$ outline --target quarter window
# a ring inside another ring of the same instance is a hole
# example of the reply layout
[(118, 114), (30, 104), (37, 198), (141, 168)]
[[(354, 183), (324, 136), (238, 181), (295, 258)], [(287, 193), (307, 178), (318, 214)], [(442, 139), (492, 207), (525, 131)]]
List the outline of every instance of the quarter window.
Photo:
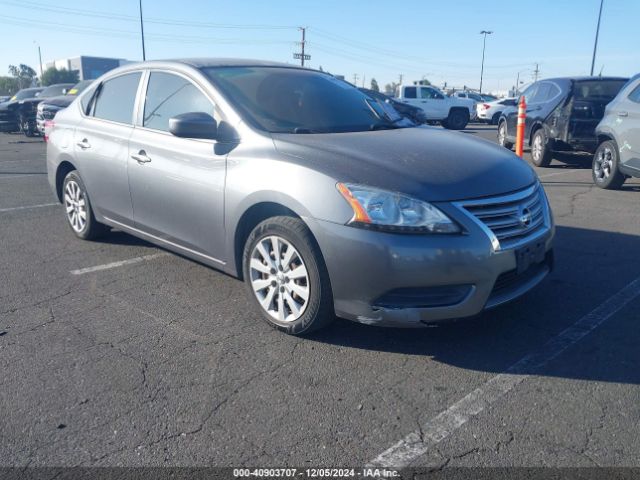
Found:
[(122, 75), (106, 81), (99, 86), (99, 91), (94, 103), (93, 114), (94, 117), (126, 124), (132, 124), (134, 106), (139, 82), (141, 76), (141, 72), (133, 73)]
[(639, 103), (640, 103), (640, 84), (638, 84), (634, 90), (629, 94), (628, 98), (634, 102)]
[(214, 116), (214, 108), (211, 102), (194, 84), (182, 77), (172, 74), (160, 72), (152, 72), (149, 78), (144, 109), (143, 127), (165, 131), (169, 131), (169, 119), (174, 116), (185, 113), (202, 112)]

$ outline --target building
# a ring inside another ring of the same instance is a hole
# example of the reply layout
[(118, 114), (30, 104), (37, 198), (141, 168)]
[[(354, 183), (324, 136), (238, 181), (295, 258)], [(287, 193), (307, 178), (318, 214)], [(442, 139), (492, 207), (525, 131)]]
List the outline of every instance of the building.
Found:
[(81, 56), (51, 61), (45, 64), (45, 69), (53, 67), (57, 69), (64, 69), (72, 71), (77, 71), (79, 76), (79, 80), (88, 80), (95, 79), (107, 72), (119, 66), (131, 62), (127, 60), (101, 57)]

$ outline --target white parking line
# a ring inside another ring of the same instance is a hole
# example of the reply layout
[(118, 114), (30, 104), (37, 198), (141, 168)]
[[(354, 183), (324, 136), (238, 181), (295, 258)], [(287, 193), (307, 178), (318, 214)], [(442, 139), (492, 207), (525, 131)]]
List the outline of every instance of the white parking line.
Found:
[(370, 461), (368, 465), (399, 468), (407, 466), (434, 446), (451, 435), (456, 430), (506, 394), (532, 374), (538, 372), (559, 355), (601, 325), (634, 299), (640, 295), (640, 276), (606, 301), (549, 341), (538, 350), (524, 357), (507, 369), (505, 373), (496, 375), (479, 387), (421, 426), (421, 432), (412, 432)]
[(5, 208), (0, 208), (0, 213), (5, 212), (15, 211), (22, 210), (40, 208), (61, 205), (58, 203), (49, 203), (45, 204), (40, 204), (36, 205), (24, 206)]
[(76, 275), (80, 275), (99, 271), (111, 269), (127, 265), (129, 265), (152, 260), (161, 257), (170, 255), (164, 252), (162, 253), (152, 254), (133, 258), (126, 260), (109, 263), (75, 270), (70, 271), (71, 274)]

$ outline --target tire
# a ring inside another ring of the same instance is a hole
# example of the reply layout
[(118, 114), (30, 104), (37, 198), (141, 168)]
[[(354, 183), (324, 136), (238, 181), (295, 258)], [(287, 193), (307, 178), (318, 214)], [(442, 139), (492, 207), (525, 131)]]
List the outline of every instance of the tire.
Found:
[(78, 237), (85, 240), (91, 240), (99, 237), (105, 234), (108, 230), (107, 226), (98, 222), (95, 218), (86, 188), (76, 169), (67, 174), (63, 182), (62, 195), (62, 202), (65, 208), (65, 214), (67, 218), (67, 222), (73, 233)]
[(498, 125), (501, 114), (501, 112), (496, 112), (492, 117), (489, 123), (492, 125)]
[(531, 155), (533, 164), (539, 167), (546, 167), (552, 162), (552, 152), (544, 130), (544, 128), (539, 128), (534, 133), (531, 142)]
[(514, 144), (507, 140), (507, 125), (506, 121), (499, 122), (498, 131), (498, 144), (501, 146), (510, 150), (512, 149)]
[(441, 123), (445, 128), (453, 130), (462, 130), (466, 127), (469, 122), (469, 113), (464, 111), (460, 109), (452, 109), (449, 113), (448, 117)]
[(600, 144), (595, 152), (592, 167), (592, 177), (595, 185), (603, 189), (619, 189), (623, 184), (626, 179), (625, 175), (619, 171), (619, 156), (617, 146), (614, 141), (609, 140)]
[[(334, 320), (333, 299), (328, 273), (318, 246), (309, 229), (300, 219), (287, 216), (277, 216), (266, 219), (255, 227), (246, 241), (243, 256), (243, 269), (245, 284), (249, 295), (253, 300), (263, 319), (274, 328), (292, 335), (303, 335), (324, 327)], [(287, 260), (287, 265), (280, 265), (281, 260)], [(293, 272), (297, 272), (295, 278), (290, 276)], [(279, 254), (275, 254), (276, 248), (276, 244)]]

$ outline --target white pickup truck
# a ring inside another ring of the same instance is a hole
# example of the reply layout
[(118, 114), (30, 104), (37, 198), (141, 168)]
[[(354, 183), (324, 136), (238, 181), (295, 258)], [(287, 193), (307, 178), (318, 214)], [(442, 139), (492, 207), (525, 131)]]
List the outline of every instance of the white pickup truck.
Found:
[(461, 130), (465, 128), (471, 118), (476, 115), (476, 102), (471, 99), (452, 97), (448, 97), (436, 88), (432, 86), (416, 85), (402, 85), (398, 87), (399, 93), (397, 100), (401, 102), (421, 108), (425, 113), (429, 122), (439, 122), (446, 128), (456, 130)]

